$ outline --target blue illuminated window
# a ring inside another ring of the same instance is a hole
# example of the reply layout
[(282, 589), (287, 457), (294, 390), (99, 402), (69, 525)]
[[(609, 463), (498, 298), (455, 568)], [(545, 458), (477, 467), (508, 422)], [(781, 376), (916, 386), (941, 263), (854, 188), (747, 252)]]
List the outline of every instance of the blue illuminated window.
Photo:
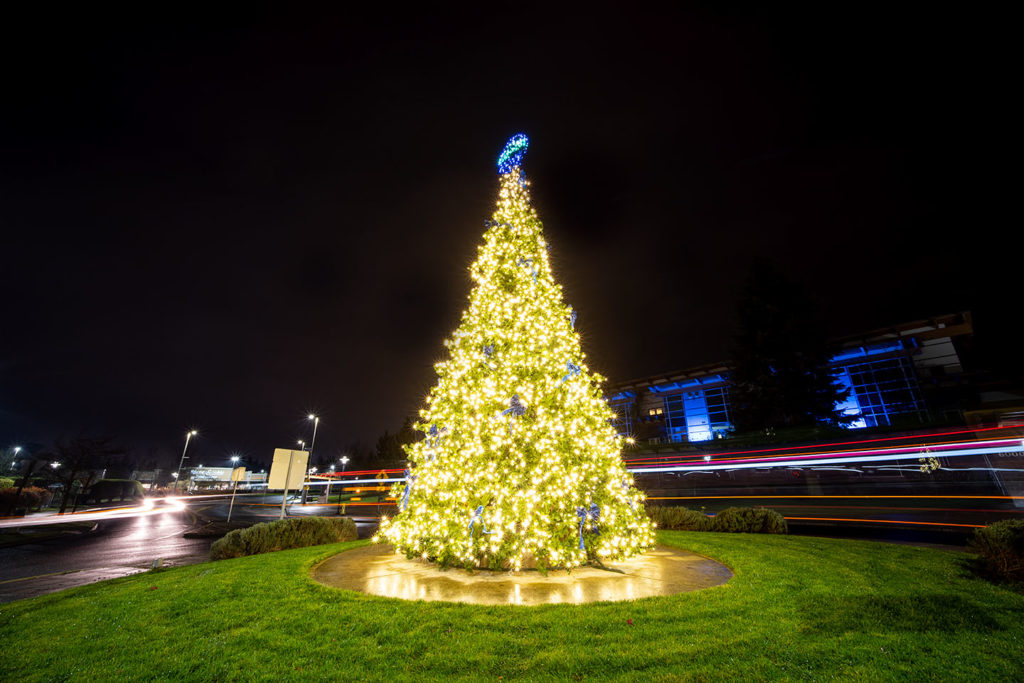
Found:
[(838, 380), (851, 390), (849, 398), (840, 406), (846, 414), (860, 416), (850, 427), (855, 428), (892, 425), (894, 417), (915, 417), (920, 420), (928, 419), (927, 412), (911, 362), (908, 357), (898, 356), (860, 363), (849, 364), (839, 369)]
[(666, 420), (666, 435), (668, 440), (676, 442), (688, 441), (693, 442), (706, 441), (723, 436), (733, 428), (729, 421), (729, 407), (728, 390), (726, 386), (686, 391), (664, 397)]

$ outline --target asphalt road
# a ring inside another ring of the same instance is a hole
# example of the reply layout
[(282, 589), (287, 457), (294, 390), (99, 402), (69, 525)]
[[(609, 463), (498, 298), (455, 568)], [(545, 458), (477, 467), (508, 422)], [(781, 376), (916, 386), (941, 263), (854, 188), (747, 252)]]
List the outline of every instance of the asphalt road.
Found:
[(169, 510), (158, 515), (100, 521), (95, 531), (77, 536), (50, 539), (0, 549), (0, 603), (53, 592), (101, 580), (134, 574), (151, 568), (154, 560), (161, 558), (164, 566), (178, 566), (207, 560), (211, 539), (185, 539), (182, 534), (195, 525), (195, 515), (188, 511)]
[[(212, 538), (184, 538), (183, 534), (209, 521), (227, 519), (229, 497), (182, 498), (186, 510), (160, 509), (131, 518), (105, 518), (98, 521), (96, 531), (31, 542), (0, 549), (0, 603), (32, 597), (102, 580), (129, 575), (150, 569), (157, 558), (165, 568), (207, 561)], [(278, 519), (281, 496), (239, 496), (232, 511), (232, 521), (260, 522)], [(337, 515), (337, 506), (299, 505), (298, 498), (288, 509), (289, 516), (321, 515)], [(346, 511), (354, 513), (360, 538), (368, 538), (376, 528), (376, 519), (371, 516), (360, 518), (358, 509)], [(76, 515), (73, 521), (82, 521), (90, 516)], [(37, 518), (30, 523), (45, 521)]]

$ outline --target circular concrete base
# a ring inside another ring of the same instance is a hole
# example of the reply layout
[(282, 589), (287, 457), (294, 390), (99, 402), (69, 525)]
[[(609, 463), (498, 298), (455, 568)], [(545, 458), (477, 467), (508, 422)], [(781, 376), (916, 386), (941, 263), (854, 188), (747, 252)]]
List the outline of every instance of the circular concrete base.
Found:
[(639, 557), (611, 565), (621, 573), (590, 567), (577, 568), (571, 571), (550, 571), (546, 577), (534, 570), (516, 572), (454, 569), (443, 570), (428, 562), (407, 559), (386, 545), (370, 545), (338, 554), (316, 566), (311, 574), (313, 579), (326, 585), (380, 596), (411, 600), (459, 602), (477, 604), (512, 604), (529, 605), (631, 600), (646, 597), (671, 595), (723, 584), (733, 576), (726, 565), (696, 554), (662, 546)]

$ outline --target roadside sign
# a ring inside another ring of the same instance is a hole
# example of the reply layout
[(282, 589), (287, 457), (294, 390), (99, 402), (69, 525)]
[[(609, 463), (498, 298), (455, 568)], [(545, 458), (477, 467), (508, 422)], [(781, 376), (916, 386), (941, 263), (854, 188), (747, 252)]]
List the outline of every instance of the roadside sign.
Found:
[(246, 475), (246, 468), (243, 466), (234, 468), (231, 477), (231, 481), (236, 482), (240, 482), (245, 481)]
[(279, 448), (274, 450), (274, 457), (268, 481), (268, 490), (296, 489), (301, 487), (305, 479), (309, 453), (303, 450), (299, 451)]

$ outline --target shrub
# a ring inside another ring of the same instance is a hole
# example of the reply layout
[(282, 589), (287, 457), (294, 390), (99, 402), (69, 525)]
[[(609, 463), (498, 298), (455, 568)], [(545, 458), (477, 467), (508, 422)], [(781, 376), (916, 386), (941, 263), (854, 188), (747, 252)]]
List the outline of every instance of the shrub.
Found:
[(974, 531), (974, 535), (969, 542), (969, 550), (977, 554), (983, 572), (995, 578), (1010, 581), (1024, 581), (1024, 520), (1002, 520)]
[(29, 486), (22, 489), (20, 495), (15, 487), (0, 489), (0, 510), (5, 514), (10, 514), (14, 509), (22, 508), (29, 510), (48, 504), (53, 495), (49, 490), (38, 487)]
[(712, 529), (713, 520), (702, 512), (679, 506), (664, 507), (660, 506), (647, 508), (648, 516), (656, 523), (658, 528), (672, 530), (707, 531)]
[(211, 560), (225, 559), (322, 544), (353, 540), (357, 538), (356, 526), (351, 518), (325, 517), (302, 517), (257, 524), (248, 528), (231, 531), (221, 539), (213, 543), (210, 550)]
[(0, 490), (12, 487), (14, 486), (14, 481), (12, 478), (4, 477), (0, 477)]
[(788, 526), (782, 515), (773, 510), (762, 508), (747, 508), (731, 507), (720, 512), (714, 517), (712, 527), (713, 531), (736, 533), (762, 533), (783, 534), (788, 533)]

